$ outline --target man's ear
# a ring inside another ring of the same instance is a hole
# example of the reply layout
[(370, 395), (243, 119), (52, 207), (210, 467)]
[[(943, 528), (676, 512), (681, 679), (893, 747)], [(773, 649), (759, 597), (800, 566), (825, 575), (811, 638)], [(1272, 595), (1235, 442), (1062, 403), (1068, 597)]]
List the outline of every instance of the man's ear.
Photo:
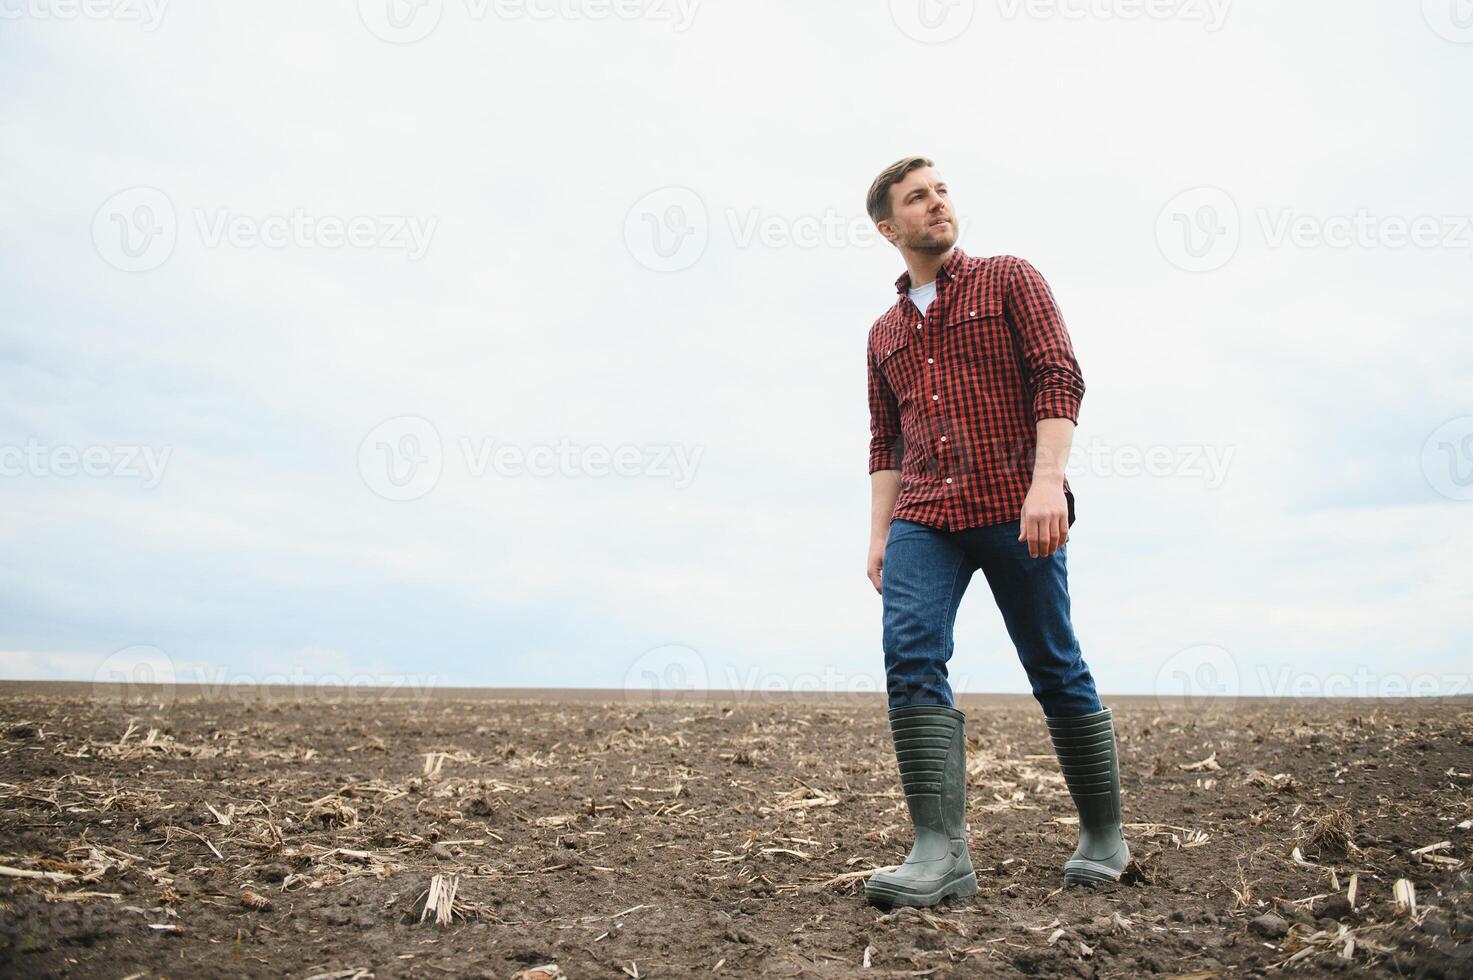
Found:
[(898, 238), (898, 231), (889, 219), (884, 219), (877, 223), (876, 227), (887, 241), (894, 245)]

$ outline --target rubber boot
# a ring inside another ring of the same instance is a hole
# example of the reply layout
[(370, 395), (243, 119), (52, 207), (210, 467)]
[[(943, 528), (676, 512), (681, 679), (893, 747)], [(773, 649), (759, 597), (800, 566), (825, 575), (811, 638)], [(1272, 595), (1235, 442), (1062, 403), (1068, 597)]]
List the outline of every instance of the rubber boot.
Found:
[(915, 834), (913, 846), (903, 864), (894, 871), (873, 873), (865, 882), (866, 900), (877, 906), (931, 906), (945, 898), (971, 896), (977, 892), (976, 875), (970, 859), (965, 825), (966, 789), (965, 714), (958, 709), (937, 704), (916, 704), (890, 709), (889, 718), (903, 788)]
[(1118, 761), (1111, 709), (1081, 716), (1045, 719), (1066, 783), (1079, 815), (1079, 842), (1064, 868), (1065, 882), (1073, 884), (1093, 884), (1118, 880), (1130, 858), (1130, 852), (1123, 834)]

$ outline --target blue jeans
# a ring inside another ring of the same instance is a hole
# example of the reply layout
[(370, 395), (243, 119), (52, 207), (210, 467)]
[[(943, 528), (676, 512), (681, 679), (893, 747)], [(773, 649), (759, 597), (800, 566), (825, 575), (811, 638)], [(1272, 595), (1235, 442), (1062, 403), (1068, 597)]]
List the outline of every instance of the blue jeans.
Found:
[(1030, 558), (1026, 541), (1019, 541), (1020, 521), (949, 532), (902, 519), (891, 520), (882, 570), (883, 636), (889, 708), (924, 702), (955, 707), (946, 666), (953, 653), (953, 628), (959, 603), (975, 570), (982, 570), (1027, 675), (1034, 695), (1047, 717), (1071, 717), (1103, 710), (1092, 677), (1072, 628), (1066, 570), (1066, 544), (1047, 557)]

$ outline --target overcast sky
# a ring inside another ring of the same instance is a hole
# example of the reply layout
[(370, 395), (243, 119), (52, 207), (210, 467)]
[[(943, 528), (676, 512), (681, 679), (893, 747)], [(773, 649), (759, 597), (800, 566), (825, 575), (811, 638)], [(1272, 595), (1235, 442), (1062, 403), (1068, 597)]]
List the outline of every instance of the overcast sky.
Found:
[[(1067, 551), (1076, 630), (1103, 693), (1470, 693), (1473, 521), (1473, 108), (1473, 18), (1454, 0), (1374, 4), (1162, 0), (777, 2), (773, 0), (366, 0), (362, 3), (0, 0), (0, 532), (0, 677), (94, 679), (152, 670), (184, 680), (882, 690), (881, 601), (864, 576), (869, 500), (864, 354), (867, 329), (893, 301), (901, 256), (871, 230), (862, 202), (874, 174), (902, 155), (930, 155), (952, 189), (968, 254), (1025, 256), (1050, 281), (1087, 381), (1069, 476), (1079, 511)], [(981, 575), (962, 604), (950, 674), (957, 692), (1028, 690)]]

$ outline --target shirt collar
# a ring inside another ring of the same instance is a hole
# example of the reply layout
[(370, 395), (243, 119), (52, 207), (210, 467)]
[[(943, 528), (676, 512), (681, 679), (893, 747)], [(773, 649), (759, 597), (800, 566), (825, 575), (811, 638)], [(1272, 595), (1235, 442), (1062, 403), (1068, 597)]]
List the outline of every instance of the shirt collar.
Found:
[[(961, 248), (954, 246), (951, 255), (938, 271), (937, 280), (945, 279), (949, 280), (954, 278), (967, 257)], [(897, 292), (903, 295), (909, 293), (911, 277), (908, 269), (895, 282)]]

